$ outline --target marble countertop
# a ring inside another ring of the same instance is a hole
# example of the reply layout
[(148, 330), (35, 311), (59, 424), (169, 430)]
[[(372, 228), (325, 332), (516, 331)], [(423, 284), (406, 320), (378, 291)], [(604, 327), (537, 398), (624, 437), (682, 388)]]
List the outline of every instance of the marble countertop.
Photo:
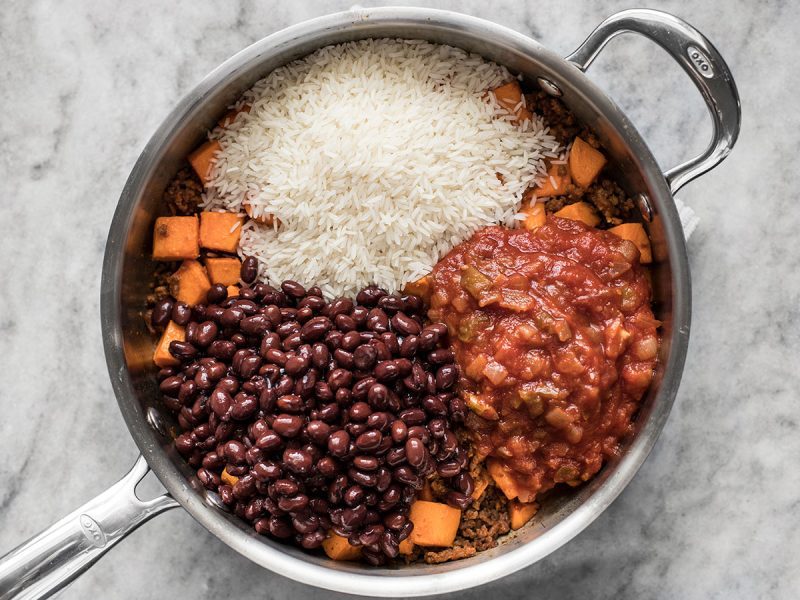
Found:
[[(800, 80), (795, 25), (800, 19), (800, 5), (789, 1), (705, 3), (680, 0), (645, 4), (686, 18), (714, 41), (731, 66), (742, 97), (744, 124), (738, 147), (723, 165), (685, 188), (679, 195), (702, 219), (689, 245), (693, 281), (694, 315), (686, 372), (673, 412), (649, 460), (617, 501), (577, 538), (536, 565), (458, 597), (547, 598), (793, 598), (800, 592), (800, 284), (800, 262), (796, 156), (800, 116), (794, 107)], [(219, 62), (262, 36), (312, 16), (348, 8), (353, 1), (300, 2), (191, 0), (164, 2), (5, 0), (0, 16), (0, 257), (0, 525), (0, 552), (5, 552), (114, 483), (138, 455), (115, 404), (103, 357), (99, 319), (100, 269), (106, 235), (120, 189), (145, 142), (176, 101)], [(173, 510), (137, 530), (62, 594), (61, 598), (324, 598), (335, 596), (264, 571), (225, 547), (183, 511)], [(701, 150), (711, 132), (700, 98), (679, 68), (650, 43), (630, 36), (613, 42), (589, 73), (627, 111), (666, 168)], [(472, 1), (426, 2), (499, 21), (563, 53), (570, 52), (603, 17), (631, 3)]]

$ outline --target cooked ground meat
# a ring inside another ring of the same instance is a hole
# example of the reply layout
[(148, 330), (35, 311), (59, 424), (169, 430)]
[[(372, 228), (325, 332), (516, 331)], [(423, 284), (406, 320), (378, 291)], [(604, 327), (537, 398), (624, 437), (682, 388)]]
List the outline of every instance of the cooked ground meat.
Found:
[(545, 206), (547, 213), (553, 213), (570, 204), (580, 201), (588, 202), (594, 205), (605, 221), (598, 226), (602, 229), (635, 220), (638, 213), (635, 203), (620, 187), (615, 181), (605, 176), (601, 176), (596, 182), (587, 188), (583, 188), (570, 184), (566, 195), (554, 197), (546, 202)]
[(195, 213), (202, 197), (203, 187), (199, 179), (191, 168), (187, 167), (180, 170), (169, 184), (163, 195), (163, 202), (172, 215), (190, 215)]

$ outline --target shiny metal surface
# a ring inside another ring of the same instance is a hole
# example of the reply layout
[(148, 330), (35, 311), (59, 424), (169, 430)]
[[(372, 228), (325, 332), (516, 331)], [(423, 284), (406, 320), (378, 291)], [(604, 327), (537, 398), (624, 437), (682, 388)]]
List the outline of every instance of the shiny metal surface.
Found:
[(697, 30), (682, 20), (663, 12), (644, 9), (634, 9), (620, 12), (603, 21), (589, 36), (581, 46), (566, 58), (584, 72), (607, 43), (620, 34), (633, 33), (639, 34), (658, 44), (680, 65), (693, 81), (705, 100), (712, 120), (712, 139), (703, 153), (669, 170), (665, 175), (673, 194), (686, 184), (719, 164), (731, 151), (738, 137), (741, 124), (741, 107), (738, 92), (730, 70), (722, 57), (713, 45)]
[[(527, 37), (490, 22), (447, 11), (412, 8), (356, 9), (301, 23), (257, 42), (217, 68), (178, 104), (146, 145), (123, 191), (109, 232), (102, 278), (102, 326), (109, 373), (126, 424), (146, 460), (171, 495), (154, 500), (152, 515), (131, 500), (131, 487), (121, 482), (87, 505), (103, 507), (90, 515), (107, 542), (101, 549), (74, 543), (80, 528), (73, 520), (87, 511), (82, 508), (5, 557), (0, 564), (0, 590), (26, 590), (27, 597), (44, 597), (60, 588), (87, 567), (124, 534), (157, 512), (180, 503), (196, 520), (232, 548), (262, 566), (302, 582), (332, 590), (372, 596), (419, 596), (463, 589), (492, 581), (537, 561), (568, 541), (595, 519), (625, 487), (646, 458), (666, 420), (679, 384), (688, 341), (690, 318), (690, 283), (685, 243), (668, 182), (641, 137), (619, 108), (574, 65)], [(654, 310), (665, 326), (657, 375), (637, 417), (637, 433), (618, 461), (606, 465), (596, 478), (580, 489), (562, 492), (548, 499), (533, 523), (508, 537), (502, 544), (475, 557), (453, 563), (375, 568), (334, 562), (266, 539), (220, 508), (215, 497), (204, 490), (189, 467), (172, 448), (169, 431), (175, 427), (174, 419), (161, 408), (151, 360), (153, 342), (140, 315), (154, 264), (149, 260), (153, 219), (159, 214), (161, 193), (186, 156), (222, 112), (246, 89), (273, 69), (325, 45), (369, 37), (405, 37), (458, 46), (505, 65), (532, 81), (541, 76), (562, 92), (562, 100), (601, 137), (618, 171), (617, 176), (631, 195), (646, 194), (653, 214), (648, 226), (654, 250)], [(569, 59), (584, 69), (611, 38), (623, 31), (680, 38), (702, 53), (713, 71), (712, 81), (727, 68), (707, 40), (682, 21), (656, 11), (628, 11), (605, 21)], [(720, 106), (718, 134), (726, 133), (727, 141), (715, 140), (710, 151), (671, 172), (669, 181), (674, 189), (721, 161), (736, 139), (739, 124), (731, 122), (731, 99), (715, 95), (734, 91), (732, 79), (728, 89), (716, 84), (701, 88), (710, 106)], [(25, 576), (25, 568), (42, 568), (48, 553), (58, 557), (58, 577), (44, 569)], [(134, 470), (139, 478), (144, 468), (141, 458)]]

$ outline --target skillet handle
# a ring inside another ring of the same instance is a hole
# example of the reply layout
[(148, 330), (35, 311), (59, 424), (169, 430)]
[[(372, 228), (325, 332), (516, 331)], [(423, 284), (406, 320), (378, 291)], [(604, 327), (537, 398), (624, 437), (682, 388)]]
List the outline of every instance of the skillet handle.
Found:
[(110, 488), (42, 532), (0, 558), (0, 600), (46, 598), (62, 589), (91, 566), (116, 543), (143, 523), (162, 512), (179, 505), (171, 496), (163, 495), (148, 501), (142, 501), (135, 495), (135, 488), (150, 469), (141, 455), (128, 474)]
[(661, 11), (642, 9), (620, 11), (606, 19), (593, 31), (578, 49), (566, 58), (582, 71), (586, 70), (608, 42), (618, 35), (624, 33), (637, 33), (656, 43), (668, 52), (673, 59), (677, 61), (694, 82), (707, 104), (713, 123), (713, 134), (711, 142), (703, 153), (667, 171), (665, 177), (673, 194), (689, 182), (716, 166), (729, 154), (737, 139), (741, 124), (741, 108), (738, 92), (730, 70), (721, 55), (705, 36), (683, 20)]

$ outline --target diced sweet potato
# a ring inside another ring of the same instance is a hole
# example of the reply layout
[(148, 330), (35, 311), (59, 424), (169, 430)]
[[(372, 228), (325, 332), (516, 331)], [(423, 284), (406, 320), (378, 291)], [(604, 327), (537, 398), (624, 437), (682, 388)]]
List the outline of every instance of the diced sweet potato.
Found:
[(414, 549), (414, 544), (411, 540), (411, 537), (409, 536), (399, 544), (398, 548), (399, 554), (404, 555), (409, 555), (413, 553)]
[(414, 525), (414, 529), (409, 537), (414, 544), (421, 546), (448, 547), (452, 545), (456, 536), (461, 517), (461, 511), (446, 504), (421, 500), (417, 500), (411, 504), (409, 518)]
[(538, 504), (534, 503), (522, 503), (515, 500), (509, 503), (509, 514), (511, 523), (510, 524), (512, 529), (517, 530), (526, 524), (536, 513), (538, 509)]
[(236, 252), (241, 234), (241, 226), (244, 218), (237, 214), (228, 212), (215, 212), (205, 211), (200, 214), (199, 241), (202, 248), (232, 253)]
[(407, 294), (419, 296), (426, 304), (430, 304), (430, 302), (432, 291), (432, 278), (430, 275), (426, 275), (415, 281), (407, 283), (403, 288), (403, 292)]
[(588, 187), (596, 178), (606, 163), (606, 159), (602, 153), (594, 148), (579, 137), (576, 137), (571, 148), (568, 160), (570, 176), (575, 183), (582, 187)]
[(227, 286), (231, 286), (237, 284), (240, 278), (241, 261), (237, 258), (230, 258), (226, 257), (220, 258), (209, 258), (205, 260), (206, 269), (210, 280), (212, 284), (221, 284)]
[(544, 203), (534, 202), (522, 206), (520, 212), (524, 213), (527, 216), (523, 222), (523, 227), (528, 230), (533, 230), (545, 224), (546, 218), (545, 208)]
[(249, 113), (252, 108), (250, 104), (244, 104), (238, 109), (230, 109), (218, 122), (219, 127), (226, 127), (231, 124), (235, 121), (237, 116), (242, 113)]
[(218, 140), (210, 140), (205, 143), (190, 154), (189, 153), (188, 159), (195, 172), (202, 182), (206, 185), (210, 180), (213, 166), (216, 161), (216, 155), (221, 150), (221, 146)]
[(548, 170), (547, 176), (539, 185), (534, 188), (534, 195), (539, 198), (556, 196), (566, 193), (571, 180), (567, 165), (561, 164), (552, 164)]
[(227, 287), (228, 298), (229, 297), (234, 297), (239, 295), (240, 288), (235, 285), (231, 285)]
[(156, 219), (153, 238), (153, 259), (161, 261), (192, 259), (199, 256), (199, 224), (196, 216), (176, 216), (172, 217), (160, 217)]
[(271, 214), (261, 214), (257, 216), (254, 216), (254, 211), (250, 204), (246, 202), (243, 202), (243, 207), (248, 217), (257, 222), (268, 226), (272, 226), (274, 222), (274, 216)]
[(499, 460), (492, 458), (488, 458), (486, 462), (486, 466), (489, 473), (496, 485), (504, 494), (509, 500), (513, 500), (519, 496), (519, 490), (509, 471)]
[(197, 260), (186, 260), (174, 274), (169, 279), (171, 294), (178, 300), (186, 303), (192, 306), (206, 301), (206, 296), (211, 286), (210, 282), (204, 267)]
[(520, 122), (531, 119), (532, 114), (528, 108), (521, 104), (522, 100), (522, 92), (518, 80), (514, 80), (493, 90), (497, 103), (511, 114), (515, 114), (517, 122)]
[(345, 537), (340, 536), (330, 531), (328, 536), (322, 543), (323, 549), (331, 560), (342, 561), (348, 561), (357, 560), (361, 555), (361, 549), (356, 546), (352, 546)]
[(591, 227), (595, 227), (601, 222), (594, 209), (586, 202), (580, 201), (564, 207), (555, 213), (555, 216), (563, 218), (581, 221)]
[(153, 360), (155, 364), (161, 368), (178, 365), (181, 362), (169, 352), (169, 346), (171, 341), (185, 341), (185, 331), (183, 327), (170, 320), (155, 349)]
[(239, 480), (239, 478), (229, 473), (225, 467), (222, 472), (220, 478), (222, 482), (230, 486), (234, 486)]
[(622, 238), (633, 242), (639, 250), (640, 254), (640, 262), (643, 264), (652, 263), (652, 253), (649, 238), (641, 223), (625, 223), (611, 228), (608, 231)]

